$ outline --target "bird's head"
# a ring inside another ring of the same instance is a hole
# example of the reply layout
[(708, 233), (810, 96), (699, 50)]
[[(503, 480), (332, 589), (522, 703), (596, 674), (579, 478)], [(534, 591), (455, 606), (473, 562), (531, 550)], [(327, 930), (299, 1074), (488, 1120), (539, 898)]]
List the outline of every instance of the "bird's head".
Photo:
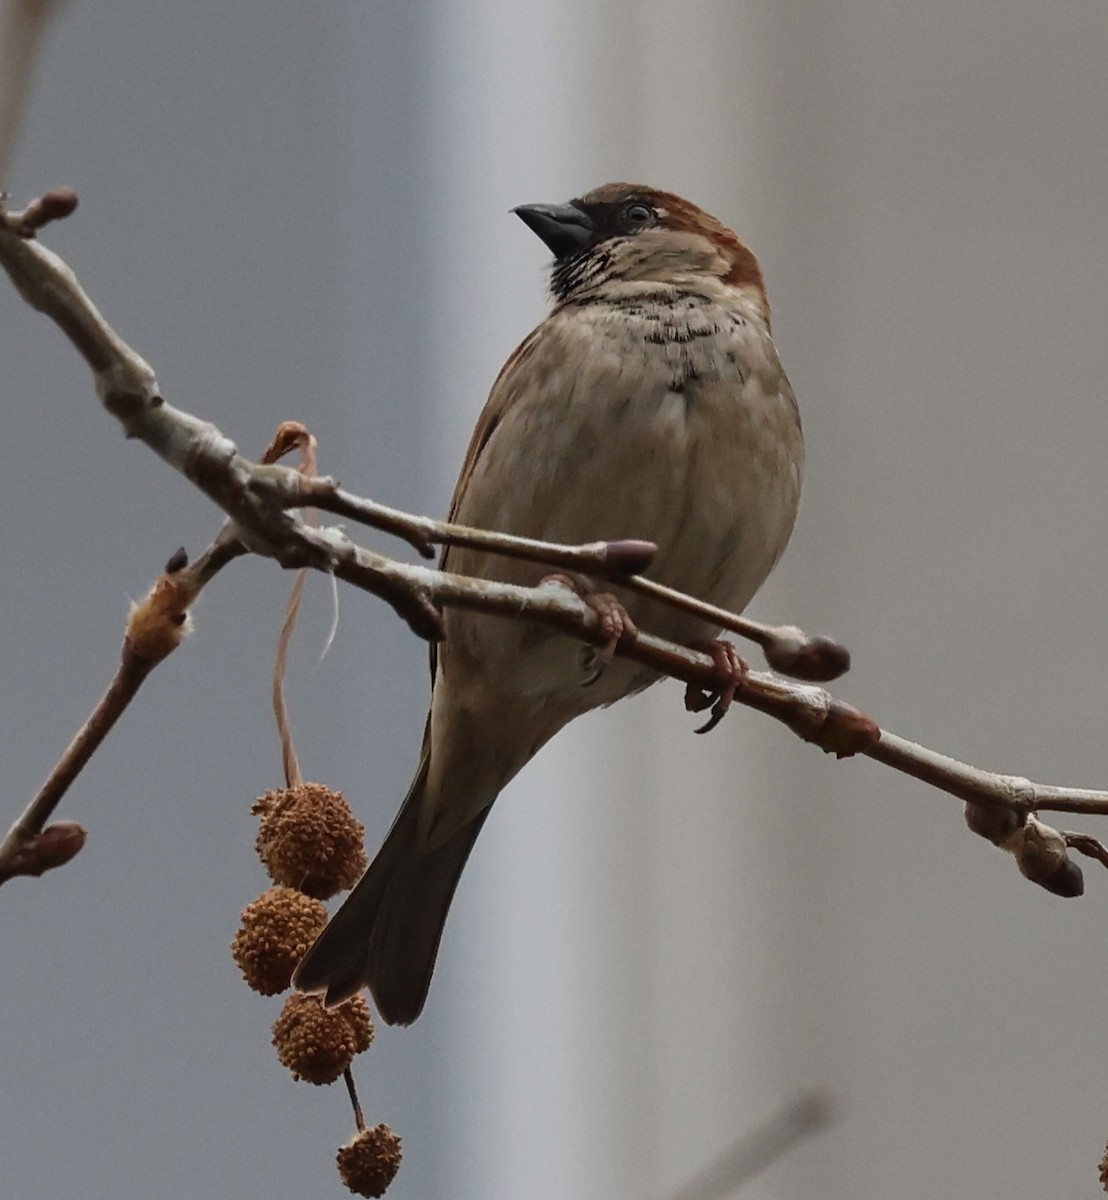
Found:
[(543, 241), (555, 256), (550, 287), (557, 302), (584, 300), (611, 281), (652, 281), (681, 284), (707, 275), (747, 292), (769, 318), (762, 273), (754, 253), (722, 222), (690, 202), (674, 194), (639, 185), (612, 182), (566, 204), (521, 205), (513, 210)]

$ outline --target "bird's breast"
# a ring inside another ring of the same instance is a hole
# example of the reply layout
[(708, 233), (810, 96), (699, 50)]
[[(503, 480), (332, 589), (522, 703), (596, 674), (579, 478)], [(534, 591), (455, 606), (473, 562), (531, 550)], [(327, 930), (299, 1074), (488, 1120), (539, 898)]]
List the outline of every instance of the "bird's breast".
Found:
[[(673, 291), (664, 301), (636, 295), (621, 303), (562, 310), (541, 327), (514, 368), (501, 376), (500, 414), (458, 498), (456, 518), (465, 523), (564, 543), (639, 537), (659, 546), (649, 576), (725, 607), (742, 610), (768, 574), (791, 533), (799, 499), (803, 448), (795, 401), (769, 335), (753, 315)], [(456, 612), (447, 616), (447, 632), (482, 654), (518, 655), (523, 641), (549, 639), (546, 633), (505, 628), (509, 623)], [(701, 623), (627, 594), (627, 607), (641, 627), (680, 642), (711, 634)], [(534, 584), (546, 571), (541, 567), (453, 549), (447, 565), (458, 572)]]

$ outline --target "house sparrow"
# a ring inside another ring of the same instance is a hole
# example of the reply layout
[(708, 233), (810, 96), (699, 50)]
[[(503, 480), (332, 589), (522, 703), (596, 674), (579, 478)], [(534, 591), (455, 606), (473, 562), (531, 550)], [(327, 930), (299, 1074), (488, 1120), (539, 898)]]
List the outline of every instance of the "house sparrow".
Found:
[[(800, 497), (803, 445), (797, 405), (773, 343), (762, 273), (754, 254), (720, 221), (676, 195), (641, 186), (611, 183), (565, 205), (526, 205), (513, 210), (551, 249), (553, 311), (514, 351), (498, 376), (471, 440), (450, 509), (452, 522), (564, 543), (635, 538), (657, 543), (650, 577), (732, 610), (742, 611), (772, 569), (790, 537)], [(447, 607), (443, 615), (445, 639), (432, 653), (432, 696), (418, 771), (396, 821), (372, 864), (297, 968), (293, 983), (335, 1005), (367, 985), (386, 1023), (411, 1024), (423, 1009), (447, 912), (465, 862), (499, 792), (549, 739), (573, 718), (647, 687), (658, 675), (626, 657), (598, 665), (581, 644), (546, 627)], [(702, 620), (627, 592), (622, 599), (629, 621), (674, 642), (694, 645), (719, 633)], [(443, 553), (444, 570), (533, 586), (548, 572), (535, 564), (456, 546)], [(588, 580), (573, 581), (587, 597)]]

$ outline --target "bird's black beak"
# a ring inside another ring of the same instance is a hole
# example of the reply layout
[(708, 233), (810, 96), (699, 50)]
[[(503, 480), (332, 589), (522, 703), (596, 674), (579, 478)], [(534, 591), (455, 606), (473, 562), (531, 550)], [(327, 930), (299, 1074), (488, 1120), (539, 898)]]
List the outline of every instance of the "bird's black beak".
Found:
[(546, 245), (557, 259), (563, 259), (586, 248), (596, 231), (595, 224), (587, 213), (571, 204), (559, 205), (537, 204), (518, 206), (512, 210)]

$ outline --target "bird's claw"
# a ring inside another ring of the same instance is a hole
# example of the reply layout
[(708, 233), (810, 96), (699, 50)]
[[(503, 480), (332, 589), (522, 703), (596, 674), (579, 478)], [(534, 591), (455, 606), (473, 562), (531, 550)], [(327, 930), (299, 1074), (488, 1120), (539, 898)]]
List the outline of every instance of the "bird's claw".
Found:
[(714, 640), (695, 644), (693, 648), (702, 650), (713, 658), (719, 682), (709, 690), (691, 682), (686, 686), (685, 705), (687, 711), (699, 712), (711, 707), (710, 719), (694, 732), (701, 734), (709, 732), (717, 726), (729, 709), (736, 694), (745, 681), (749, 669), (746, 663), (739, 655), (733, 643), (725, 640)]
[(543, 582), (554, 582), (569, 589), (597, 614), (599, 631), (606, 639), (602, 645), (584, 647), (583, 665), (587, 675), (581, 686), (588, 686), (596, 683), (612, 660), (620, 644), (629, 644), (638, 637), (638, 630), (623, 604), (614, 594), (607, 592), (590, 592), (568, 575), (555, 574), (544, 577)]

